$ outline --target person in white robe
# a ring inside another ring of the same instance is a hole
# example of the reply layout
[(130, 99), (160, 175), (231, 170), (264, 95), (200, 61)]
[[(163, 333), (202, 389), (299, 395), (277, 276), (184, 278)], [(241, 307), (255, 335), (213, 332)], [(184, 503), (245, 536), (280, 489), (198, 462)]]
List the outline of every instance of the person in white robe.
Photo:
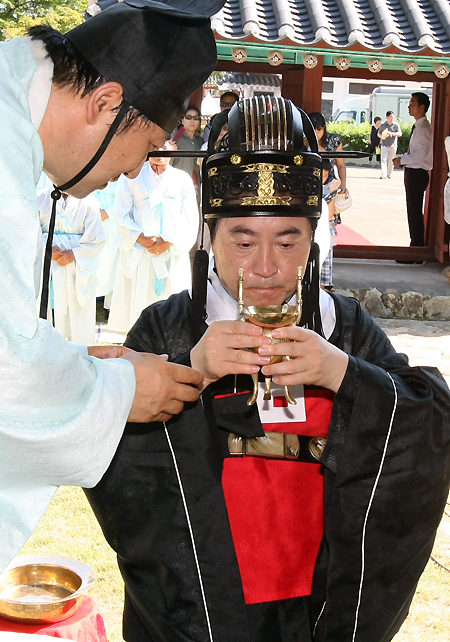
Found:
[[(64, 338), (79, 344), (88, 346), (95, 343), (96, 300), (97, 272), (99, 264), (99, 256), (106, 242), (106, 237), (97, 200), (93, 194), (81, 199), (64, 194), (62, 198), (57, 202), (55, 228), (53, 242), (51, 274), (52, 296), (52, 307), (54, 311), (54, 324), (56, 329)], [(37, 192), (44, 246), (47, 240), (52, 205), (51, 192), (54, 187)]]
[(97, 276), (98, 282), (96, 292), (96, 297), (104, 297), (104, 301), (103, 305), (106, 310), (110, 310), (113, 289), (117, 271), (118, 260), (117, 227), (114, 213), (115, 203), (115, 196), (117, 188), (117, 182), (109, 182), (104, 189), (95, 191), (95, 196), (98, 202), (104, 229), (106, 234), (106, 242), (99, 256), (99, 266), (97, 272)]
[(112, 298), (108, 329), (125, 333), (132, 327), (142, 311), (150, 304), (191, 287), (191, 273), (189, 251), (196, 241), (199, 222), (198, 209), (193, 182), (188, 174), (169, 165), (169, 158), (152, 158), (151, 162), (146, 162), (138, 177), (132, 180), (122, 177), (117, 188), (115, 212), (119, 250), (119, 265)]
[[(121, 438), (127, 418), (132, 422), (165, 421), (182, 410), (184, 401), (196, 401), (203, 376), (193, 370), (152, 355), (142, 355), (120, 348), (75, 345), (62, 338), (47, 320), (37, 316), (36, 303), (41, 278), (42, 237), (35, 189), (43, 169), (54, 184), (80, 199), (126, 172), (131, 176), (137, 175), (149, 151), (162, 145), (182, 111), (185, 100), (208, 77), (216, 62), (214, 37), (208, 25), (120, 3), (63, 35), (47, 25), (33, 27), (32, 35), (0, 43), (0, 351), (0, 572), (7, 566), (32, 533), (59, 485), (95, 486), (110, 463)], [(190, 75), (185, 74), (184, 52), (198, 41), (196, 62), (189, 61)], [(116, 64), (130, 45), (135, 53), (132, 63)], [(127, 78), (146, 73), (146, 84), (138, 89)], [(175, 25), (177, 30), (177, 52), (167, 34)], [(128, 24), (145, 23), (142, 33), (136, 28), (121, 30), (124, 21)], [(205, 15), (218, 11), (206, 2)], [(148, 54), (151, 48), (157, 48), (160, 59)], [(143, 63), (136, 67), (134, 58), (140, 54)], [(102, 53), (109, 50), (106, 62)]]

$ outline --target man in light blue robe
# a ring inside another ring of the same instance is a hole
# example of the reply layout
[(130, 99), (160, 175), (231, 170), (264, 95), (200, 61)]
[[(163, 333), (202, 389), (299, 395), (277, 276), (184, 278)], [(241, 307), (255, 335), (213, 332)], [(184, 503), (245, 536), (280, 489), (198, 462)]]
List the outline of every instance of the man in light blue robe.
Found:
[[(176, 74), (171, 76), (171, 98), (162, 107), (160, 95), (152, 102), (152, 92), (162, 91), (156, 71), (149, 70), (147, 81), (155, 76), (155, 87), (151, 85), (144, 97), (127, 82), (127, 65), (122, 65), (122, 77), (115, 78), (100, 67), (89, 90), (72, 79), (68, 84), (56, 79), (56, 64), (51, 47), (64, 47), (75, 30), (76, 54), (89, 59), (83, 48), (83, 28), (88, 25), (88, 42), (97, 23), (103, 42), (97, 46), (101, 54), (111, 39), (119, 52), (129, 37), (137, 47), (135, 35), (119, 35), (113, 26), (102, 28), (100, 15), (63, 37), (49, 28), (43, 28), (49, 39), (36, 35), (0, 43), (0, 407), (0, 571), (9, 563), (31, 534), (59, 485), (95, 486), (108, 467), (127, 421), (165, 420), (182, 409), (184, 402), (197, 399), (202, 376), (189, 368), (167, 363), (166, 358), (129, 352), (121, 348), (85, 348), (65, 341), (46, 320), (38, 318), (36, 311), (42, 261), (42, 238), (35, 190), (43, 168), (56, 186), (72, 181), (69, 193), (80, 198), (126, 172), (128, 176), (137, 175), (150, 150), (163, 144), (167, 127), (182, 113), (183, 104), (195, 87), (207, 77), (215, 64), (209, 25), (201, 27), (206, 44), (206, 60), (193, 78), (194, 88), (186, 80), (186, 70), (171, 62)], [(170, 26), (170, 15), (119, 4), (121, 14), (147, 23), (141, 46), (148, 49), (152, 28), (161, 31), (161, 22)], [(135, 121), (127, 123), (107, 141), (106, 136), (119, 108), (121, 115), (134, 111)], [(190, 23), (180, 27), (182, 38), (198, 40), (199, 26)], [(79, 178), (80, 170), (92, 159), (84, 178)], [(162, 55), (171, 57), (169, 38)], [(96, 152), (103, 140), (101, 160)], [(208, 6), (209, 16), (216, 10)]]

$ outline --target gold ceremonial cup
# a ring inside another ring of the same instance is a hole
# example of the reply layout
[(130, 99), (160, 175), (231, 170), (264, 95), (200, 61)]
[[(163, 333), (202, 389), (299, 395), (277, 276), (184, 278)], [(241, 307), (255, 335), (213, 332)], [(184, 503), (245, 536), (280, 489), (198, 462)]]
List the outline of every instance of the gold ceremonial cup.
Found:
[[(243, 293), (244, 289), (244, 268), (239, 268), (238, 301), (239, 306), (237, 319), (248, 322), (263, 328), (263, 334), (271, 339), (272, 344), (289, 341), (285, 339), (277, 339), (272, 337), (272, 331), (276, 328), (298, 325), (300, 321), (302, 308), (301, 288), (302, 280), (302, 266), (299, 266), (297, 277), (297, 306), (292, 306), (285, 304), (278, 306), (245, 306)], [(253, 393), (247, 403), (248, 406), (252, 405), (256, 402), (258, 391), (258, 374), (252, 375), (253, 385)], [(264, 400), (271, 400), (271, 377), (265, 377), (265, 383)], [(288, 386), (284, 386), (284, 391), (285, 397), (290, 404), (296, 405), (296, 401), (291, 395), (289, 391)], [(290, 357), (273, 355), (270, 359), (270, 363), (278, 363), (285, 360), (290, 360)], [(258, 352), (257, 347), (253, 351)]]

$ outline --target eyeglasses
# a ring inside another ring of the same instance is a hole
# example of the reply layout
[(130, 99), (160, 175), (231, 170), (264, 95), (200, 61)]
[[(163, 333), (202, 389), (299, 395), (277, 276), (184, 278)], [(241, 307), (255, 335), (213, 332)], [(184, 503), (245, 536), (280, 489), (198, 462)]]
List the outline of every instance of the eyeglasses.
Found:
[(232, 101), (234, 102), (228, 102), (220, 103), (220, 107), (223, 109), (228, 108), (232, 108), (234, 105), (236, 101)]
[(188, 114), (187, 114), (183, 116), (184, 119), (189, 120), (193, 120), (197, 121), (201, 120), (201, 117), (197, 115), (195, 116)]

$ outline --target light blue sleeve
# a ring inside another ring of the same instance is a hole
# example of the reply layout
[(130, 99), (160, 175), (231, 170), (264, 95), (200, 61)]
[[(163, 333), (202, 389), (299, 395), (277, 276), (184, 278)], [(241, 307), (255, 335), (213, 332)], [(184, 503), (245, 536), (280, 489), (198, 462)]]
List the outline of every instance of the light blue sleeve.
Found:
[(30, 121), (25, 92), (27, 66), (35, 63), (25, 57), (4, 55), (9, 43), (0, 43), (0, 119), (0, 439), (0, 571), (20, 549), (36, 526), (58, 485), (93, 486), (99, 481), (110, 463), (122, 434), (135, 392), (135, 379), (133, 365), (122, 359), (100, 360), (84, 355), (60, 336), (48, 322), (37, 318), (36, 302), (41, 266), (42, 240), (35, 189), (42, 168), (43, 148), (37, 132)]

